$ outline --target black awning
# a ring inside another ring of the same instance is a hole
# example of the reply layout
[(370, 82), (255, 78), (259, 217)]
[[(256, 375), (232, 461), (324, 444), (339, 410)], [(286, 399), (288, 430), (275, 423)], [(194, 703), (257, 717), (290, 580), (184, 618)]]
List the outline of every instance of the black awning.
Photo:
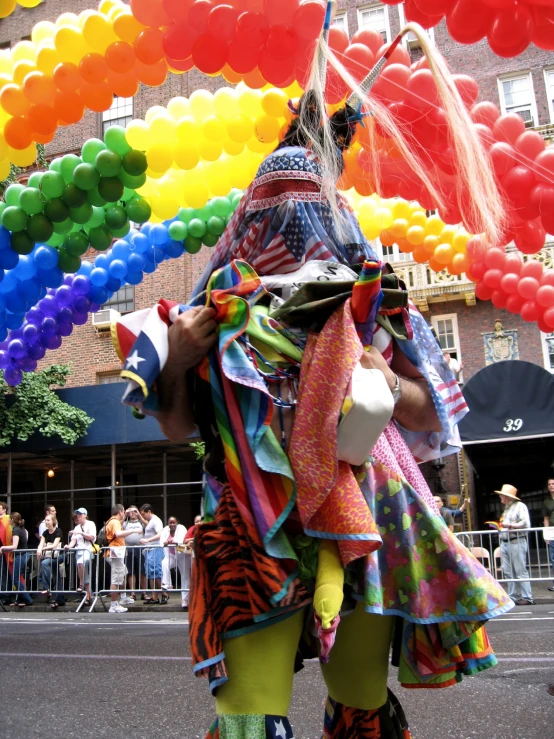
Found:
[(460, 423), (460, 433), (463, 443), (475, 443), (481, 441), (505, 441), (525, 437), (554, 435), (554, 376), (540, 366), (525, 361), (511, 360), (490, 365), (481, 370), (468, 381), (462, 392), (471, 411)]

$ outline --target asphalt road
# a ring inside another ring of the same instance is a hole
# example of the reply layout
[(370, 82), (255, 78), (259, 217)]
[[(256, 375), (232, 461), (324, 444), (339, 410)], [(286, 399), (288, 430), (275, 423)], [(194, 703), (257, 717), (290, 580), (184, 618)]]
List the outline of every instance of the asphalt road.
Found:
[[(0, 739), (124, 739), (128, 738), (203, 739), (213, 716), (212, 702), (205, 681), (192, 676), (187, 640), (186, 614), (65, 614), (0, 613)], [(548, 693), (548, 687), (554, 684), (554, 605), (541, 605), (517, 610), (489, 624), (489, 634), (501, 662), (498, 667), (445, 690), (405, 690), (395, 685), (395, 676), (391, 673), (391, 686), (403, 703), (415, 739), (548, 739), (554, 735), (554, 696)], [(296, 739), (320, 739), (325, 690), (317, 662), (310, 662), (296, 677), (290, 716)]]

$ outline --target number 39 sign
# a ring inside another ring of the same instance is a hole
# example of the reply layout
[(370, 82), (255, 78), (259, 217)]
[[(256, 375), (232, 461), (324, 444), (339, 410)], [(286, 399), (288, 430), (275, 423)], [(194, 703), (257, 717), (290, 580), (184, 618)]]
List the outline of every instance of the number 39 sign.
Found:
[(503, 431), (507, 433), (516, 432), (522, 428), (523, 424), (523, 421), (520, 417), (515, 419), (506, 419), (506, 422)]

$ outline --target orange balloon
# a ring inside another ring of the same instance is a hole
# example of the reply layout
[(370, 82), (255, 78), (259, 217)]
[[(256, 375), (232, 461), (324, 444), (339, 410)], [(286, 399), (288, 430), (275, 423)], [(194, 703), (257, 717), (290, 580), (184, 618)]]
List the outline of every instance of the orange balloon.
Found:
[(45, 145), (51, 143), (54, 138), (56, 132), (55, 131), (49, 134), (40, 134), (34, 130), (33, 135), (35, 143), (39, 144), (43, 144)]
[(63, 62), (56, 66), (53, 74), (53, 78), (57, 88), (61, 91), (74, 92), (78, 91), (83, 81), (80, 75), (78, 66), (70, 62)]
[(225, 80), (231, 84), (237, 84), (243, 79), (242, 75), (232, 70), (230, 66), (227, 63), (222, 69), (221, 73)]
[(453, 248), (450, 244), (444, 243), (440, 243), (435, 249), (434, 254), (434, 258), (436, 262), (443, 265), (447, 265), (451, 263), (455, 253)]
[(130, 44), (134, 42), (139, 33), (146, 27), (134, 18), (134, 16), (129, 13), (124, 13), (116, 17), (113, 22), (113, 27), (116, 34), (120, 39)]
[(388, 230), (383, 230), (379, 237), (382, 245), (387, 247), (392, 246), (396, 243), (396, 237)]
[(95, 112), (103, 112), (109, 109), (113, 102), (113, 95), (107, 83), (103, 83), (95, 85), (90, 85), (83, 82), (80, 93), (86, 107)]
[(134, 97), (138, 91), (139, 87), (139, 82), (133, 71), (123, 74), (118, 74), (114, 72), (108, 72), (108, 85), (112, 92), (119, 97)]
[(146, 65), (137, 60), (135, 70), (136, 75), (143, 84), (154, 87), (162, 85), (166, 80), (168, 72), (168, 67), (167, 63), (164, 59), (153, 65)]
[(469, 267), (469, 260), (466, 254), (462, 253), (455, 253), (452, 259), (452, 263), (449, 267), (451, 274), (458, 275), (466, 272)]
[(413, 245), (419, 245), (424, 243), (425, 237), (425, 232), (424, 228), (420, 225), (412, 225), (408, 228), (406, 236), (407, 240)]
[(9, 84), (4, 86), (0, 92), (0, 103), (3, 109), (9, 114), (13, 116), (20, 116), (26, 113), (30, 106), (30, 103), (19, 86), (14, 84)]
[(395, 237), (402, 238), (406, 237), (409, 225), (407, 219), (397, 218), (388, 229)]
[(60, 91), (55, 95), (53, 103), (54, 109), (59, 119), (60, 125), (68, 125), (76, 123), (82, 119), (85, 108), (83, 101), (77, 92), (72, 92)]
[(132, 45), (124, 41), (117, 41), (109, 46), (105, 56), (106, 62), (111, 71), (119, 74), (123, 74), (130, 71), (134, 67), (136, 60), (134, 50)]
[(443, 270), (444, 269), (444, 265), (436, 261), (434, 257), (429, 258), (429, 265), (431, 269), (435, 272), (439, 272)]
[(58, 117), (53, 107), (43, 104), (38, 104), (31, 107), (27, 115), (28, 120), (34, 132), (43, 135), (48, 135), (52, 134), (56, 131), (58, 124)]
[(425, 237), (423, 244), (423, 246), (427, 252), (428, 256), (434, 254), (435, 248), (439, 245), (440, 241), (439, 237), (435, 235), (430, 235)]
[(38, 105), (51, 103), (56, 91), (56, 86), (52, 78), (39, 72), (32, 72), (25, 77), (23, 85), (23, 92), (30, 102)]
[(89, 84), (97, 84), (101, 83), (106, 79), (108, 72), (108, 66), (104, 57), (97, 53), (93, 52), (85, 55), (79, 64), (79, 69), (80, 75), (85, 82)]
[(414, 248), (412, 244), (406, 239), (401, 238), (403, 239), (398, 239), (397, 243), (400, 251), (407, 254), (412, 252), (413, 248)]
[(414, 247), (412, 255), (415, 262), (421, 264), (423, 264), (427, 262), (429, 258), (429, 254), (422, 244), (419, 244)]
[(15, 149), (20, 150), (25, 149), (31, 145), (33, 141), (33, 134), (31, 126), (27, 119), (20, 116), (9, 119), (4, 126), (4, 137), (8, 145)]
[(251, 89), (260, 89), (267, 84), (257, 68), (254, 69), (254, 70), (244, 75), (243, 78), (246, 85)]
[(141, 62), (147, 65), (153, 65), (165, 58), (165, 53), (163, 44), (164, 34), (159, 28), (146, 28), (139, 33), (134, 42), (134, 51), (137, 59)]

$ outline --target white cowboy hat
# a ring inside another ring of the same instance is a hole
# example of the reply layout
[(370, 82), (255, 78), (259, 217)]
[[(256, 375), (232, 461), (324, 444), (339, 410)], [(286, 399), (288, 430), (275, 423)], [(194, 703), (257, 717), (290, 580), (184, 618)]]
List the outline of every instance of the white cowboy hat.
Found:
[(508, 484), (504, 484), (501, 490), (495, 490), (494, 492), (500, 495), (504, 495), (505, 496), (516, 500), (520, 500), (517, 494), (518, 493), (517, 489), (513, 486)]

